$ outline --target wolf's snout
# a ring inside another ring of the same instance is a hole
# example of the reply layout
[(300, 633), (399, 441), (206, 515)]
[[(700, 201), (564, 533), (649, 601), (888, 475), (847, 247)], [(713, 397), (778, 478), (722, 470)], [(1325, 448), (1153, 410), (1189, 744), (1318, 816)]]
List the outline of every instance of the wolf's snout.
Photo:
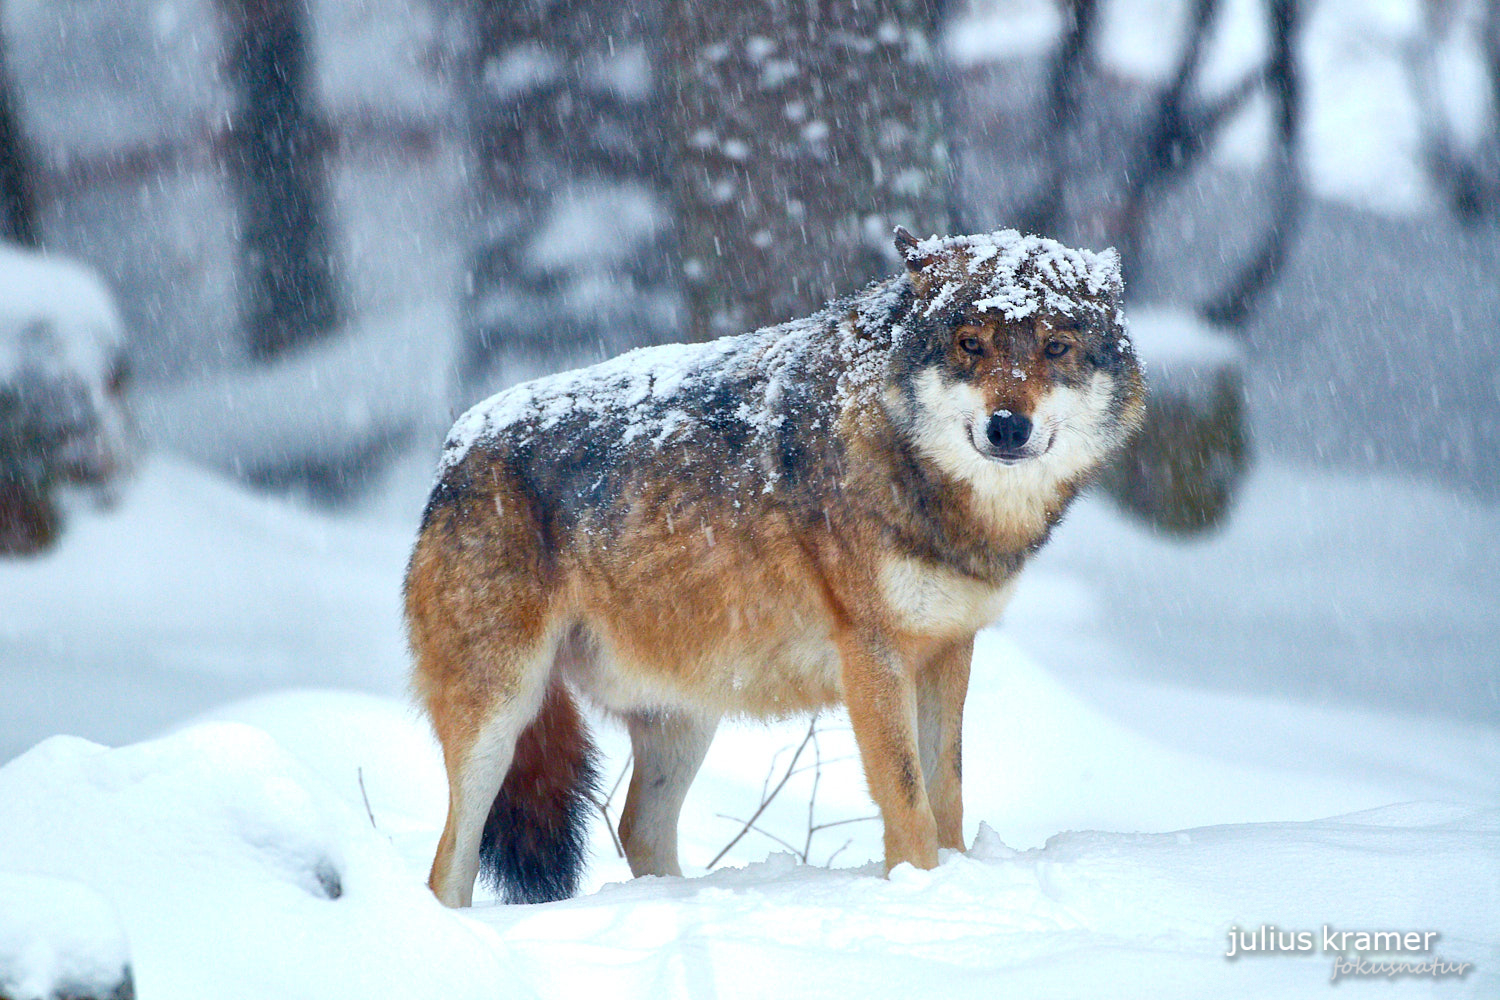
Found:
[(1032, 423), (1029, 417), (1003, 410), (992, 415), (987, 426), (987, 438), (991, 445), (1003, 452), (1017, 452), (1025, 445), (1031, 435)]

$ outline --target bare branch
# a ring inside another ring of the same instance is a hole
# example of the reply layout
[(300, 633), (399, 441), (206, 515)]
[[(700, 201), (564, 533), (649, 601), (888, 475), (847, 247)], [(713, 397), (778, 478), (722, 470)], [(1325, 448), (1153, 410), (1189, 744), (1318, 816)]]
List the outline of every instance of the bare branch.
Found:
[(815, 832), (815, 813), (817, 793), (821, 779), (821, 768), (822, 764), (820, 742), (817, 737), (816, 729), (811, 730), (814, 755), (814, 767), (813, 782), (808, 801), (808, 828), (801, 857), (804, 864), (808, 863), (810, 852), (811, 842)]
[(853, 838), (848, 839), (826, 859), (823, 867), (827, 868), (832, 866), (832, 863), (835, 858), (852, 844)]
[(875, 821), (882, 818), (878, 813), (868, 816), (856, 817), (840, 820), (821, 823), (812, 828), (814, 832), (818, 832), (840, 826), (858, 823)]
[[(756, 832), (785, 847), (805, 864), (811, 864), (811, 850), (814, 837), (822, 831), (836, 827), (880, 819), (879, 814), (822, 822), (816, 820), (817, 797), (821, 782), (821, 765), (832, 762), (822, 757), (820, 737), (819, 719), (815, 716), (801, 742), (796, 748), (775, 786), (771, 787), (770, 782), (777, 769), (775, 761), (791, 747), (784, 747), (777, 752), (763, 785), (762, 800), (755, 813), (745, 820), (723, 814), (718, 817), (742, 824), (734, 839), (706, 866), (712, 869), (746, 833)], [(792, 777), (809, 770), (814, 774), (808, 799), (806, 833), (801, 849), (758, 825), (759, 818)], [(812, 748), (812, 763), (799, 766), (798, 762), (810, 744)], [(851, 839), (831, 855), (827, 864), (851, 843)], [(832, 760), (850, 760), (852, 755), (844, 755)]]
[[(1434, 24), (1435, 12), (1429, 8), (1427, 28), (1421, 37), (1410, 44), (1403, 53), (1403, 63), (1417, 108), (1427, 171), (1432, 180), (1442, 189), (1454, 213), (1465, 223), (1474, 223), (1493, 213), (1500, 198), (1500, 174), (1492, 167), (1487, 172), (1484, 158), (1500, 156), (1500, 139), (1494, 135), (1494, 122), (1489, 130), (1488, 148), (1484, 145), (1465, 151), (1453, 138), (1451, 121), (1440, 93), (1438, 55), (1440, 27)], [(1485, 24), (1481, 29), (1481, 48), (1494, 95), (1496, 113), (1500, 115), (1500, 4), (1490, 3)]]
[(1295, 56), (1296, 39), (1301, 23), (1298, 0), (1269, 0), (1269, 15), (1272, 32), (1272, 53), (1267, 72), (1270, 91), (1276, 103), (1276, 127), (1277, 149), (1274, 209), (1260, 246), (1237, 275), (1216, 298), (1203, 306), (1201, 311), (1210, 321), (1235, 325), (1246, 317), (1256, 297), (1268, 287), (1284, 265), (1301, 213), (1304, 197), (1301, 170), (1299, 162), (1301, 130), (1301, 84)]
[(633, 762), (633, 752), (628, 754), (606, 798), (606, 802), (612, 801), (619, 788), (622, 783), (625, 776), (629, 771)]
[(610, 807), (617, 792), (625, 776), (629, 771), (633, 761), (633, 753), (627, 756), (608, 794), (602, 801), (591, 795), (590, 799), (599, 810), (604, 820), (606, 828), (609, 833), (618, 857), (625, 858), (623, 847), (615, 828), (615, 824), (610, 812)]
[[(756, 825), (751, 821), (743, 820), (731, 815), (719, 813), (715, 817), (735, 822), (740, 822), (744, 824), (744, 832), (755, 832), (783, 846), (806, 863), (806, 858), (796, 847), (780, 837)], [(709, 868), (713, 866), (714, 862), (710, 862)]]
[(1182, 156), (1176, 163), (1178, 175), (1186, 172), (1196, 158), (1197, 154), (1207, 149), (1222, 130), (1267, 84), (1272, 65), (1268, 64), (1248, 72), (1235, 84), (1217, 98), (1183, 111), (1185, 137)]
[(1145, 220), (1145, 205), (1147, 192), (1162, 187), (1169, 178), (1182, 172), (1187, 148), (1194, 140), (1186, 107), (1188, 96), (1201, 65), (1205, 39), (1217, 11), (1218, 0), (1195, 0), (1186, 44), (1180, 55), (1170, 83), (1159, 94), (1154, 120), (1138, 153), (1126, 171), (1127, 179), (1119, 240), (1122, 258), (1128, 261), (1135, 258)]
[(718, 852), (706, 867), (711, 869), (752, 829), (754, 824), (791, 778), (793, 769), (808, 745), (815, 738), (817, 719), (815, 715), (809, 726), (808, 731), (797, 748), (785, 773), (769, 794), (763, 794), (761, 803), (734, 838)]
[[(859, 759), (857, 754), (845, 754), (835, 757), (826, 759), (821, 761), (821, 765), (830, 765)], [(809, 764), (804, 764), (796, 769), (795, 774), (799, 774), (813, 769), (819, 765)], [(820, 728), (819, 732), (821, 736), (825, 731)]]

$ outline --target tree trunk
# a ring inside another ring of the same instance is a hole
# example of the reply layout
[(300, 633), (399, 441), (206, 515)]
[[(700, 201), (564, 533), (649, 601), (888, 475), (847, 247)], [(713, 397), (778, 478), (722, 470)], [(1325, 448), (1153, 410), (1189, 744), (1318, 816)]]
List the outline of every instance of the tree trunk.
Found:
[(473, 48), (469, 54), (465, 101), (478, 172), (480, 218), (468, 289), (466, 375), (470, 382), (495, 376), (509, 382), (568, 364), (591, 362), (635, 346), (681, 339), (681, 311), (672, 246), (671, 191), (663, 155), (663, 119), (651, 42), (658, 30), (659, 5), (595, 0), (549, 3), (538, 0), (465, 0)]
[(242, 311), (249, 352), (256, 358), (267, 359), (330, 334), (341, 320), (340, 294), (332, 263), (327, 218), (328, 192), (323, 160), (324, 133), (315, 110), (306, 0), (219, 0), (226, 15), (227, 62), (236, 105), (230, 127), (228, 159), (237, 199), (244, 285)]
[(890, 234), (897, 223), (923, 233), (946, 232), (950, 225), (951, 173), (945, 146), (933, 41), (938, 9), (926, 0), (893, 0), (880, 4), (855, 0), (697, 0), (672, 4), (664, 25), (663, 64), (676, 169), (673, 174), (691, 337), (702, 340), (792, 318), (897, 267)]
[[(33, 184), (34, 166), (32, 151), (24, 135), (14, 84), (9, 74), (4, 33), (0, 30), (0, 238), (31, 248), (40, 247), (40, 233), (37, 221), (35, 197)], [(0, 22), (3, 22), (4, 4), (0, 2)]]

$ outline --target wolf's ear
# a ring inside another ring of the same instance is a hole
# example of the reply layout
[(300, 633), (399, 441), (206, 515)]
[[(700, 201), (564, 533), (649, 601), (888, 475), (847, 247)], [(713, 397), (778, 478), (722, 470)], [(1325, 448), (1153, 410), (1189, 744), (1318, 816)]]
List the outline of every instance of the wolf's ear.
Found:
[(905, 262), (909, 270), (914, 272), (919, 271), (929, 263), (931, 258), (922, 255), (918, 250), (919, 242), (915, 236), (903, 226), (896, 226), (894, 230), (894, 242), (896, 250)]
[(932, 262), (932, 256), (921, 253), (919, 249), (919, 242), (913, 234), (902, 226), (897, 226), (894, 231), (894, 242), (896, 250), (903, 260), (910, 276), (920, 292), (926, 292), (927, 276), (923, 274), (924, 269)]

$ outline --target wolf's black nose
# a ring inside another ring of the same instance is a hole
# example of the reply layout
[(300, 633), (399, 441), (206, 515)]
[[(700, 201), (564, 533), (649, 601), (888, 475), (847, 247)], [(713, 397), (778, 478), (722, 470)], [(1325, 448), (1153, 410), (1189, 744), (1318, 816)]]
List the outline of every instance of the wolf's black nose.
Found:
[(1003, 410), (992, 415), (987, 425), (987, 436), (990, 443), (1000, 451), (1019, 451), (1026, 443), (1031, 433), (1032, 423), (1028, 417)]

